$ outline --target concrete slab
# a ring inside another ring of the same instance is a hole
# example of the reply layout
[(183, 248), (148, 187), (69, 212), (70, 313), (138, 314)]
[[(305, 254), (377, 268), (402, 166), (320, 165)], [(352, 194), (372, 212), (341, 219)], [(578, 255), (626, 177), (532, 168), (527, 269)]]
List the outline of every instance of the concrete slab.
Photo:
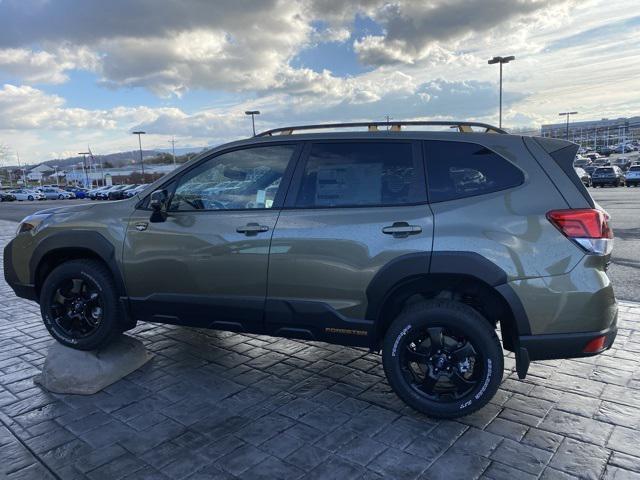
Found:
[(66, 347), (57, 342), (53, 343), (48, 352), (41, 375), (35, 377), (34, 381), (50, 391), (56, 393), (90, 395), (96, 393), (126, 376), (139, 368), (152, 358), (152, 354), (146, 350), (141, 341), (126, 335), (122, 335), (113, 343), (102, 349), (91, 351), (81, 351)]

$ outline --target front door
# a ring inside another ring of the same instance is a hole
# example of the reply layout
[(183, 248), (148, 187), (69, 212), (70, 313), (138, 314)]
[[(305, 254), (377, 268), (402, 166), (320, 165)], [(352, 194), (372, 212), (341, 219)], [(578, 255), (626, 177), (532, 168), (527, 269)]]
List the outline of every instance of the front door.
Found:
[(277, 220), (281, 192), (279, 186), (289, 163), (297, 149), (296, 144), (280, 144), (227, 151), (199, 163), (165, 186), (170, 197), (166, 221), (150, 222), (150, 210), (138, 209), (129, 221), (123, 260), (125, 277), (133, 314), (136, 319), (239, 331), (258, 331), (263, 325), (263, 312), (266, 293), (268, 258), (271, 237)]

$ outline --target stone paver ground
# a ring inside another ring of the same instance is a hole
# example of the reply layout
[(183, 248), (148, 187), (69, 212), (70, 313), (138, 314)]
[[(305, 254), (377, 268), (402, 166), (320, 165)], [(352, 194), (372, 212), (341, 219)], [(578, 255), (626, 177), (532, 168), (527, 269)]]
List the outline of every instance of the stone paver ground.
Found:
[[(491, 403), (481, 411), (458, 421), (434, 421), (409, 409), (393, 394), (385, 380), (379, 356), (360, 350), (324, 344), (141, 323), (131, 334), (143, 341), (156, 357), (143, 368), (94, 396), (52, 395), (32, 382), (43, 363), (49, 345), (53, 342), (41, 323), (37, 304), (16, 298), (4, 281), (0, 279), (0, 474), (10, 479), (87, 478), (92, 480), (125, 478), (264, 479), (448, 479), (640, 479), (640, 304), (621, 303), (620, 331), (613, 349), (601, 356), (583, 359), (533, 363), (526, 381), (518, 381), (512, 356), (506, 359), (503, 385)], [(0, 221), (0, 245), (7, 241), (16, 224)]]

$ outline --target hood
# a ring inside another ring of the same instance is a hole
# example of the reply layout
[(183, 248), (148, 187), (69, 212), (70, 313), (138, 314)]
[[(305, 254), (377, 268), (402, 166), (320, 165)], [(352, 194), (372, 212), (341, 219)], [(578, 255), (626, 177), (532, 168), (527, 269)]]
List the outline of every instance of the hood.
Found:
[(88, 210), (93, 208), (97, 206), (97, 204), (91, 203), (85, 203), (81, 204), (78, 204), (66, 206), (62, 206), (41, 210), (34, 213), (39, 214), (52, 214), (69, 213), (73, 213), (84, 210)]

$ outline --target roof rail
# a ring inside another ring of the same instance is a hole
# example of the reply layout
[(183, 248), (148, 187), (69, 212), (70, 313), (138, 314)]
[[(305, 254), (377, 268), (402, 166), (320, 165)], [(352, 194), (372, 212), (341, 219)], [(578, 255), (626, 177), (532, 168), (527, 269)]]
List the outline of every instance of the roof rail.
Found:
[(283, 135), (290, 135), (297, 131), (306, 130), (331, 129), (340, 128), (367, 127), (368, 131), (378, 131), (378, 127), (384, 127), (391, 131), (401, 131), (403, 126), (448, 126), (464, 133), (473, 131), (471, 127), (476, 127), (485, 128), (484, 133), (493, 133), (506, 134), (506, 131), (493, 125), (477, 122), (439, 121), (394, 121), (390, 122), (362, 122), (319, 124), (305, 125), (282, 127), (269, 130), (260, 133), (256, 135), (257, 137), (272, 136), (276, 134)]

